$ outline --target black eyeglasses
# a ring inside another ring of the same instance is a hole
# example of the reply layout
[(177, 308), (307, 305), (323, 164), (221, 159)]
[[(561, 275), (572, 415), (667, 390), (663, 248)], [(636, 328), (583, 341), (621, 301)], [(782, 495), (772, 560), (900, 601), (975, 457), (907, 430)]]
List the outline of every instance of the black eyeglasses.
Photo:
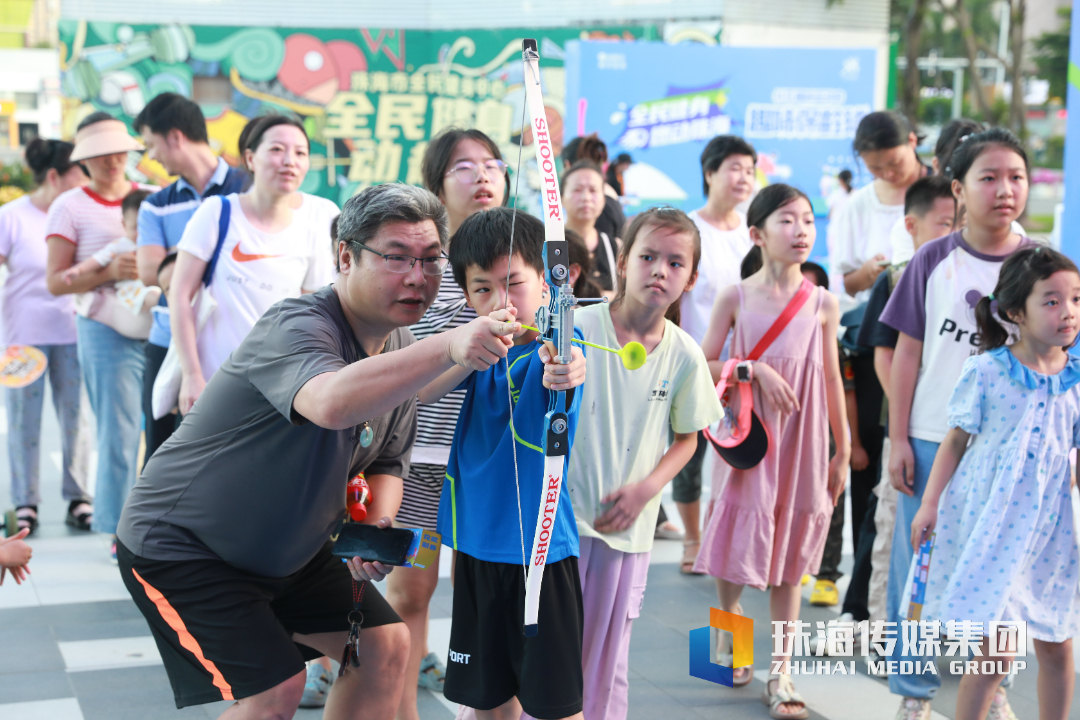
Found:
[(419, 262), (424, 275), (437, 276), (444, 272), (449, 262), (449, 258), (443, 255), (435, 257), (421, 258), (399, 254), (386, 254), (373, 249), (361, 243), (353, 242), (351, 245), (367, 250), (383, 258), (388, 272), (396, 274), (404, 274), (408, 272)]

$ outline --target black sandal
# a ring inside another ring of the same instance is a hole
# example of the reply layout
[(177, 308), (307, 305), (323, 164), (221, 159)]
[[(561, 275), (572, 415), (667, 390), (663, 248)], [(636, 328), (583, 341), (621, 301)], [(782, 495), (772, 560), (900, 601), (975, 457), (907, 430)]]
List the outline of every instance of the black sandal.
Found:
[(65, 520), (66, 524), (79, 530), (87, 531), (91, 530), (91, 522), (93, 515), (93, 509), (89, 502), (85, 500), (74, 500), (69, 503), (69, 506)]
[(24, 506), (19, 506), (15, 508), (15, 515), (17, 522), (18, 532), (24, 529), (28, 529), (31, 536), (36, 530), (38, 526), (38, 510), (37, 506), (29, 505)]

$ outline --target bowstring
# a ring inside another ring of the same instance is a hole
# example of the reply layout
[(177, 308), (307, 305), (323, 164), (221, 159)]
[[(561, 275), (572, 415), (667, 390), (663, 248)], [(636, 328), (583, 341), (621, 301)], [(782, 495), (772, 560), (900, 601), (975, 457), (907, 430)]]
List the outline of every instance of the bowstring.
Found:
[[(517, 440), (517, 434), (514, 425), (514, 412), (515, 408), (511, 388), (509, 353), (504, 359), (506, 366), (507, 388), (510, 412), (509, 417), (509, 425), (512, 434), (511, 443), (512, 449), (519, 524), (519, 535), (521, 546), (524, 580), (526, 587), (528, 580), (528, 560), (525, 553), (520, 481), (516, 448)], [(509, 307), (509, 290), (516, 218), (517, 206), (519, 195), (522, 155), (527, 107), (528, 81), (523, 84), (524, 92), (523, 105), (517, 164), (515, 169), (514, 204), (512, 210), (512, 219), (506, 283), (506, 294), (504, 300), (504, 310)], [(523, 51), (523, 58), (527, 55)]]

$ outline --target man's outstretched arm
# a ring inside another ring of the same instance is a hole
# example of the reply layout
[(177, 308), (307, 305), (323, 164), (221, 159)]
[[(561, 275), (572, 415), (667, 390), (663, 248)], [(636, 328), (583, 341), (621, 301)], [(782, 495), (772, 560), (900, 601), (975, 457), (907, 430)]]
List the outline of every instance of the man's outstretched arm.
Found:
[(363, 359), (338, 371), (317, 375), (304, 384), (293, 399), (293, 410), (311, 422), (328, 429), (345, 429), (385, 414), (403, 403), (454, 365), (483, 371), (507, 355), (510, 336), (519, 329), (519, 325), (483, 317), (443, 333), (426, 338), (399, 350)]

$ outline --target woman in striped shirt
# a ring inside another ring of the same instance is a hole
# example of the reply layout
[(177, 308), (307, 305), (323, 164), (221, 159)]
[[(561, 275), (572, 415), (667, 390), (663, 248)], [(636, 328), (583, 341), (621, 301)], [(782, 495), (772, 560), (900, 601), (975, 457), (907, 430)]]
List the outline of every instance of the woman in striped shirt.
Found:
[[(431, 141), (423, 157), (422, 172), (424, 186), (438, 197), (448, 210), (451, 244), (456, 230), (469, 215), (506, 204), (509, 181), (507, 167), (495, 142), (480, 130), (449, 128)], [(447, 461), (465, 391), (457, 391), (449, 394), (436, 404), (417, 406), (418, 428), (408, 477), (404, 479), (403, 498), (394, 522), (399, 526), (435, 528)], [(409, 627), (412, 639), (404, 691), (397, 715), (399, 719), (418, 720), (417, 687), (424, 687), (441, 692), (444, 670), (434, 654), (427, 651), (428, 606), (437, 584), (439, 562), (424, 569), (410, 569), (387, 576), (387, 599)], [(476, 317), (475, 311), (467, 306), (464, 293), (454, 280), (452, 269), (449, 265), (443, 275), (438, 296), (420, 322), (410, 328), (416, 338), (421, 339), (467, 323)], [(419, 685), (412, 685), (411, 677), (419, 677)]]

